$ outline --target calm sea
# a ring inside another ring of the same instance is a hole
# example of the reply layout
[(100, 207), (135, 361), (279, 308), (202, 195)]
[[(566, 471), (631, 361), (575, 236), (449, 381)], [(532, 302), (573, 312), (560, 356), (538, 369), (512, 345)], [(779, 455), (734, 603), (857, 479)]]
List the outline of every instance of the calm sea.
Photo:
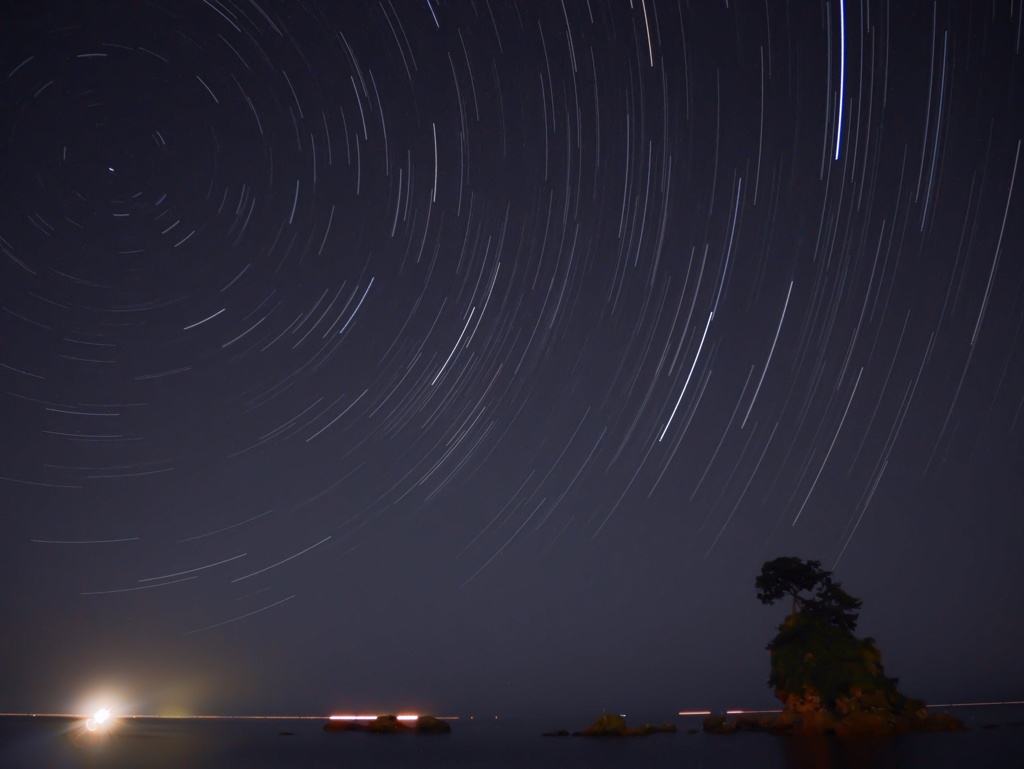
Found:
[(284, 769), (289, 767), (398, 769), (402, 767), (581, 769), (623, 768), (636, 769), (748, 769), (940, 769), (966, 767), (1024, 768), (1024, 706), (949, 709), (971, 725), (969, 733), (906, 735), (885, 740), (844, 742), (829, 738), (785, 738), (762, 734), (719, 736), (686, 733), (687, 728), (699, 727), (699, 719), (678, 719), (679, 733), (629, 739), (542, 738), (542, 730), (577, 725), (523, 721), (476, 722), (457, 721), (451, 735), (377, 735), (353, 733), (324, 733), (320, 721), (256, 720), (183, 720), (137, 719), (122, 722), (104, 739), (83, 733), (80, 723), (56, 718), (0, 718), (0, 766), (4, 769), (151, 769)]

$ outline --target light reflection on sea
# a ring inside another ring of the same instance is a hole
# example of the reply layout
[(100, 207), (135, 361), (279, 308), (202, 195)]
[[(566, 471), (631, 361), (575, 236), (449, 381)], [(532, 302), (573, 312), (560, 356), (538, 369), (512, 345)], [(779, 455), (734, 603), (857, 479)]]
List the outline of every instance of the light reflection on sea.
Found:
[(1024, 753), (1024, 705), (950, 710), (972, 727), (968, 733), (907, 735), (881, 740), (840, 741), (833, 738), (787, 738), (761, 734), (722, 736), (687, 733), (687, 729), (700, 727), (700, 719), (677, 718), (679, 733), (625, 739), (543, 738), (541, 732), (563, 727), (578, 728), (585, 724), (511, 719), (455, 722), (452, 735), (377, 735), (357, 733), (328, 734), (322, 731), (322, 721), (262, 720), (122, 719), (108, 735), (85, 734), (80, 721), (52, 718), (0, 718), (0, 767), (7, 769), (93, 769), (151, 768), (280, 769), (287, 767), (373, 767), (381, 769), (404, 767), (466, 767), (555, 769), (633, 767), (637, 769), (696, 767), (715, 769), (947, 769), (971, 766), (1014, 767)]

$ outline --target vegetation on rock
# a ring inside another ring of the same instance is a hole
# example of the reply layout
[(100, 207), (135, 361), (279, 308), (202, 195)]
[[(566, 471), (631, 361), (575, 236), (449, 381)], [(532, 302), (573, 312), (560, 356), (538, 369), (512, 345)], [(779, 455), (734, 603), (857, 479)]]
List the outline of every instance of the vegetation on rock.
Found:
[(771, 656), (771, 671), (768, 683), (785, 705), (800, 708), (801, 701), (830, 709), (847, 709), (851, 702), (869, 697), (880, 705), (886, 704), (901, 711), (911, 707), (924, 707), (921, 703), (908, 700), (897, 691), (898, 679), (886, 676), (881, 661), (881, 654), (872, 638), (858, 639), (851, 631), (825, 623), (818, 619), (800, 613), (787, 617), (768, 646)]

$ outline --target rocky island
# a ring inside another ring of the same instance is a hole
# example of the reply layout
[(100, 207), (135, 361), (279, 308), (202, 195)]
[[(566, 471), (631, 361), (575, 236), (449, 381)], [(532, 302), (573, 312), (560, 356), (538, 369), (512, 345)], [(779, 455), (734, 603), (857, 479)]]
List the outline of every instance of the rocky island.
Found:
[(446, 734), (451, 732), (451, 725), (445, 721), (429, 715), (424, 715), (414, 719), (400, 719), (395, 715), (382, 715), (370, 720), (342, 719), (328, 721), (323, 728), (325, 732), (365, 732), (377, 734)]
[[(645, 724), (639, 727), (629, 727), (624, 716), (617, 714), (610, 714), (606, 713), (599, 716), (592, 724), (581, 731), (571, 732), (572, 736), (595, 737), (624, 737), (647, 736), (662, 733), (676, 733), (676, 725), (669, 723), (658, 725)], [(569, 736), (570, 732), (564, 729), (556, 731), (544, 733), (543, 736)]]
[(722, 734), (738, 731), (765, 731), (796, 734), (875, 735), (928, 731), (959, 731), (965, 728), (961, 722), (947, 713), (930, 713), (922, 701), (906, 697), (898, 689), (898, 679), (886, 676), (875, 640), (854, 636), (861, 601), (847, 593), (818, 562), (782, 557), (765, 563), (756, 581), (757, 597), (767, 605), (786, 598), (791, 599), (791, 611), (768, 646), (772, 666), (768, 683), (784, 707), (779, 715), (739, 716), (731, 721), (722, 716), (709, 716), (704, 723), (704, 731)]

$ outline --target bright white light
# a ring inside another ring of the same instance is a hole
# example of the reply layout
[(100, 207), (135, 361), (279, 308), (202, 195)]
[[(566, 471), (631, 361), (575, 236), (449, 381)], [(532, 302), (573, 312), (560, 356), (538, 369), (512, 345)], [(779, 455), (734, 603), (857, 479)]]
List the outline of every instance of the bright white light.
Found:
[(86, 730), (90, 732), (107, 731), (113, 726), (112, 715), (110, 708), (100, 708), (94, 712), (92, 716), (87, 719), (84, 724)]

